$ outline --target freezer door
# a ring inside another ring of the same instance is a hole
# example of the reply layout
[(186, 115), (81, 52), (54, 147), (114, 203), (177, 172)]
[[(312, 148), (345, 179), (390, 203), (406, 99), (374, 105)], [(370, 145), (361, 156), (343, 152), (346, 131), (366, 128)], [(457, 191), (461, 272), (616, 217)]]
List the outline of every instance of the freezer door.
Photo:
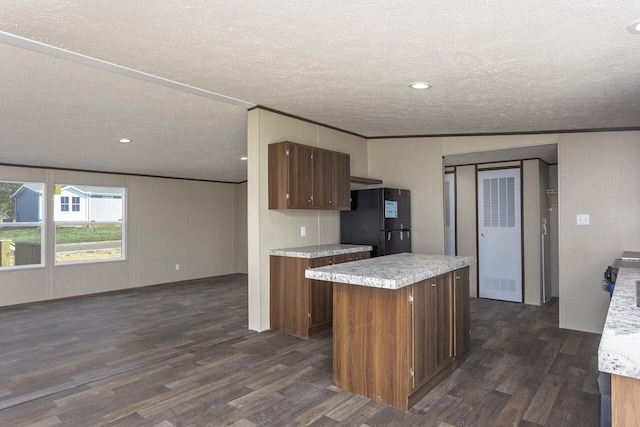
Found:
[(379, 256), (401, 253), (411, 253), (411, 232), (408, 230), (383, 230), (380, 234)]
[(378, 190), (373, 189), (369, 190), (351, 191), (351, 210), (340, 212), (341, 243), (350, 244), (358, 244), (377, 245), (379, 241), (380, 224), (379, 223), (380, 199)]
[(381, 206), (382, 209), (381, 214), (381, 222), (383, 225), (383, 229), (390, 230), (407, 229), (411, 229), (410, 195), (410, 191), (408, 190), (393, 189), (385, 188), (381, 195), (382, 195)]

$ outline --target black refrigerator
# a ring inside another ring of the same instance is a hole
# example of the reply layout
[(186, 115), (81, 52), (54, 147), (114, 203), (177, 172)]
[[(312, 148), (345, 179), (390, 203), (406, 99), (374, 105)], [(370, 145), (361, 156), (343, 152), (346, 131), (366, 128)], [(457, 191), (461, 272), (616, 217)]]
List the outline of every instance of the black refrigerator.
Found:
[(341, 235), (341, 243), (348, 244), (360, 244), (373, 246), (372, 256), (381, 256), (406, 252), (411, 252), (411, 231), (410, 190), (384, 188), (376, 189), (358, 190), (351, 191), (351, 211), (341, 211), (340, 221)]

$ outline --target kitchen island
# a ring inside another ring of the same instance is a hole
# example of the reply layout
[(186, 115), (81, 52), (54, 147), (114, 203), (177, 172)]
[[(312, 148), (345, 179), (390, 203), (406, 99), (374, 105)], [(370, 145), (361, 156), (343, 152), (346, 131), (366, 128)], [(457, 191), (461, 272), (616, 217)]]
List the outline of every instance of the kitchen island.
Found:
[(402, 253), (337, 265), (305, 270), (305, 278), (333, 282), (333, 370), (334, 384), (343, 389), (407, 411), (456, 368), (470, 347), (469, 278), (469, 266), (475, 263), (476, 258)]
[(636, 282), (640, 280), (640, 262), (623, 262), (620, 266), (615, 285), (615, 289), (610, 304), (598, 352), (598, 369), (602, 372), (607, 372), (611, 374), (611, 397), (613, 426), (623, 426), (640, 425), (640, 309), (637, 305)]

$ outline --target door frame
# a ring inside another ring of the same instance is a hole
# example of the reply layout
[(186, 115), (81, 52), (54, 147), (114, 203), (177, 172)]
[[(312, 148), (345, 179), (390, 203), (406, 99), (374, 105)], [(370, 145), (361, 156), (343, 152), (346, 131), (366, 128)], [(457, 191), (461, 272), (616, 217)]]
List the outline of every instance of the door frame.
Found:
[[(479, 217), (478, 194), (479, 187), (478, 176), (479, 171), (499, 170), (510, 169), (519, 169), (520, 173), (520, 202), (521, 246), (521, 299), (520, 303), (524, 303), (525, 293), (525, 268), (524, 245), (524, 195), (523, 174), (524, 164), (523, 160), (519, 160), (519, 165), (478, 168), (479, 164), (475, 164), (475, 182), (476, 214), (476, 252), (477, 256), (476, 269), (476, 294), (479, 299), (480, 297), (480, 276), (479, 272), (480, 258), (478, 233), (479, 227)], [(491, 298), (483, 298), (487, 300)]]
[[(458, 237), (457, 214), (457, 205), (458, 207), (457, 197), (458, 193), (457, 188), (457, 166), (452, 166), (453, 170), (451, 171), (447, 171), (445, 170), (443, 175), (453, 174), (454, 178), (453, 199), (454, 203), (453, 210), (454, 232), (454, 253), (457, 257), (458, 253)], [(444, 196), (447, 197), (447, 195)], [(446, 224), (446, 218), (445, 221)]]

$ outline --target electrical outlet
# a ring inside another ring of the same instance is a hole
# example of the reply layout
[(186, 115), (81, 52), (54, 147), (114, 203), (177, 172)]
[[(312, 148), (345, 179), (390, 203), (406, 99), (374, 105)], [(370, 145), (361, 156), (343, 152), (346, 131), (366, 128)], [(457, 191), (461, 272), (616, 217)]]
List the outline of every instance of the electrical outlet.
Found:
[(576, 224), (579, 225), (590, 225), (590, 218), (589, 214), (578, 214), (576, 217)]
[(178, 271), (180, 270), (180, 264), (176, 264), (175, 266), (175, 270)]
[(301, 226), (300, 229), (300, 235), (301, 237), (305, 237), (306, 235), (306, 226)]

